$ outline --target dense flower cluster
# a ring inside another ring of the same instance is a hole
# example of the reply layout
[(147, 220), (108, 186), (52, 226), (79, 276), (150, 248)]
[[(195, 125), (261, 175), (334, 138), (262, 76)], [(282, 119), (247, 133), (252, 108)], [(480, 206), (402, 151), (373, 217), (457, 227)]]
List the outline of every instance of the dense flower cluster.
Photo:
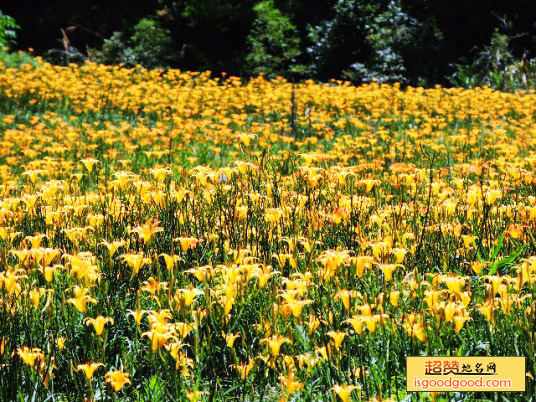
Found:
[(536, 94), (506, 94), (489, 89), (401, 88), (374, 84), (358, 87), (341, 82), (292, 84), (255, 78), (246, 83), (235, 77), (212, 78), (209, 73), (131, 69), (90, 64), (82, 66), (0, 69), (0, 378), (18, 383), (24, 395), (78, 393), (80, 398), (143, 398), (143, 384), (165, 390), (162, 398), (259, 397), (311, 399), (318, 392), (337, 394), (342, 400), (395, 398), (405, 396), (405, 355), (527, 355), (527, 389), (533, 389), (536, 261), (534, 231), (536, 224)]

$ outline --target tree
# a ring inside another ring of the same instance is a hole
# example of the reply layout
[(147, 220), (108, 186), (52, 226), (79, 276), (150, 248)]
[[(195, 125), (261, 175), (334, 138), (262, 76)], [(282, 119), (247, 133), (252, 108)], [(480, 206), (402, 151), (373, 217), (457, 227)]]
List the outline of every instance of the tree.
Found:
[(134, 28), (134, 33), (130, 39), (131, 46), (126, 48), (124, 52), (124, 57), (127, 64), (133, 65), (140, 64), (147, 68), (164, 67), (168, 65), (172, 55), (171, 48), (172, 41), (168, 30), (162, 27), (160, 23), (152, 19), (144, 18), (138, 22)]
[(406, 70), (405, 63), (401, 51), (405, 47), (407, 47), (411, 40), (414, 32), (415, 21), (408, 16), (403, 10), (399, 2), (395, 0), (389, 2), (385, 10), (380, 12), (372, 18), (372, 24), (365, 26), (367, 32), (366, 43), (372, 50), (367, 60), (353, 63), (342, 73), (344, 78), (361, 81), (368, 82), (375, 80), (379, 82), (395, 82), (406, 83), (407, 81), (405, 74)]
[(19, 25), (16, 24), (15, 19), (7, 15), (3, 14), (0, 9), (0, 47), (5, 47), (9, 48), (10, 46), (15, 44), (16, 36), (16, 29), (20, 29)]
[(290, 19), (274, 6), (273, 0), (263, 0), (253, 7), (256, 17), (251, 31), (247, 39), (251, 51), (246, 55), (246, 62), (250, 70), (254, 74), (264, 73), (268, 76), (286, 75), (289, 73), (301, 73), (305, 71), (305, 66), (297, 64), (296, 62), (301, 53), (300, 48), (300, 39), (297, 33), (296, 27), (291, 23)]
[(124, 39), (124, 34), (121, 32), (115, 32), (112, 37), (104, 41), (101, 51), (97, 52), (96, 59), (100, 62), (107, 64), (115, 64), (122, 63), (128, 66), (134, 66), (139, 64), (146, 68), (156, 68), (167, 67), (173, 60), (172, 41), (169, 31), (163, 27), (159, 22), (148, 18), (142, 18), (135, 26), (132, 34), (129, 39)]
[(482, 86), (487, 86), (504, 91), (513, 91), (534, 88), (536, 84), (536, 58), (530, 59), (525, 52), (521, 59), (516, 59), (513, 54), (511, 48), (511, 38), (507, 35), (497, 30), (492, 35), (490, 43), (482, 50), (471, 64), (455, 64), (456, 72), (452, 75), (451, 80), (454, 85), (468, 88), (472, 88)]
[(245, 58), (247, 53), (247, 37), (255, 17), (253, 7), (258, 0), (161, 0), (161, 11), (174, 40), (177, 51), (181, 56), (177, 66), (185, 70), (226, 72), (235, 75), (246, 74)]
[(405, 70), (404, 60), (400, 50), (410, 42), (414, 31), (415, 21), (405, 13), (399, 0), (393, 0), (385, 2), (350, 0), (339, 0), (334, 7), (332, 18), (326, 20), (319, 25), (310, 28), (310, 39), (314, 44), (307, 49), (312, 59), (312, 71), (321, 78), (341, 77), (355, 81), (366, 82), (374, 79), (383, 82), (403, 81)]
[(337, 77), (352, 64), (368, 57), (371, 51), (366, 43), (366, 26), (370, 22), (368, 17), (375, 6), (367, 3), (366, 9), (355, 0), (338, 0), (332, 9), (332, 16), (318, 25), (309, 27), (309, 38), (312, 44), (307, 50), (311, 59), (311, 69), (314, 75), (321, 79), (326, 79)]

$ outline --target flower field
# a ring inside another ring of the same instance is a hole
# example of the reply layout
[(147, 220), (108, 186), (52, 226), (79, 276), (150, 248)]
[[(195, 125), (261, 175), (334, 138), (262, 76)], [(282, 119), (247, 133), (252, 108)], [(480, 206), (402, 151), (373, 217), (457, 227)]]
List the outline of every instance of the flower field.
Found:
[(343, 82), (290, 84), (281, 79), (214, 77), (206, 73), (119, 68), (89, 63), (83, 66), (0, 68), (0, 400), (66, 401), (285, 400), (499, 400), (498, 394), (407, 394), (405, 368), (406, 356), (526, 356), (526, 393), (508, 393), (508, 401), (535, 398), (536, 284), (536, 93), (503, 93), (487, 89), (406, 88), (374, 84), (356, 87)]

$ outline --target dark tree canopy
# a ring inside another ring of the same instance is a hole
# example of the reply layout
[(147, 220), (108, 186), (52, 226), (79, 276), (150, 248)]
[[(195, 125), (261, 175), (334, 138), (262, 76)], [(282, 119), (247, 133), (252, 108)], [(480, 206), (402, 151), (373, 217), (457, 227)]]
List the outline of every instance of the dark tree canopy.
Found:
[[(32, 47), (37, 55), (46, 55), (52, 48), (61, 51), (64, 47), (63, 28), (71, 46), (84, 56), (103, 62), (144, 63), (154, 68), (154, 60), (149, 62), (135, 52), (145, 48), (140, 43), (143, 33), (135, 31), (151, 25), (157, 31), (154, 47), (160, 66), (245, 76), (257, 73), (265, 68), (268, 75), (281, 74), (288, 77), (321, 79), (340, 78), (364, 82), (374, 79), (424, 85), (448, 84), (457, 64), (470, 64), (491, 43), (493, 35), (498, 32), (508, 37), (508, 50), (515, 59), (536, 57), (536, 17), (530, 0), (507, 2), (500, 0), (344, 0), (313, 1), (297, 0), (282, 1), (240, 0), (78, 0), (19, 0), (2, 5), (2, 12), (13, 17), (21, 28), (17, 33), (17, 48), (24, 50)], [(121, 50), (119, 60), (109, 58), (109, 51), (115, 47)], [(157, 50), (165, 53), (158, 57)]]

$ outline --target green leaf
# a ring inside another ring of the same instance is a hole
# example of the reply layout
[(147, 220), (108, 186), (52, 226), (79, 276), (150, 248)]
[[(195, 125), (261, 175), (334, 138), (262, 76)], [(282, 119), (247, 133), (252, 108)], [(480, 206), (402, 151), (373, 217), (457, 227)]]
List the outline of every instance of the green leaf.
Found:
[(502, 233), (499, 239), (499, 240), (498, 244), (494, 247), (490, 256), (490, 260), (493, 261), (497, 256), (503, 244), (504, 240), (504, 233)]
[(500, 271), (501, 269), (506, 267), (514, 263), (520, 256), (525, 250), (525, 247), (521, 247), (511, 255), (503, 258), (492, 263), (489, 270), (488, 275), (494, 275), (497, 271), (498, 270)]
[(472, 243), (474, 246), (477, 253), (477, 257), (480, 263), (484, 262), (484, 260), (483, 260), (481, 255), (477, 244), (476, 245), (476, 241), (472, 241), (474, 242)]

